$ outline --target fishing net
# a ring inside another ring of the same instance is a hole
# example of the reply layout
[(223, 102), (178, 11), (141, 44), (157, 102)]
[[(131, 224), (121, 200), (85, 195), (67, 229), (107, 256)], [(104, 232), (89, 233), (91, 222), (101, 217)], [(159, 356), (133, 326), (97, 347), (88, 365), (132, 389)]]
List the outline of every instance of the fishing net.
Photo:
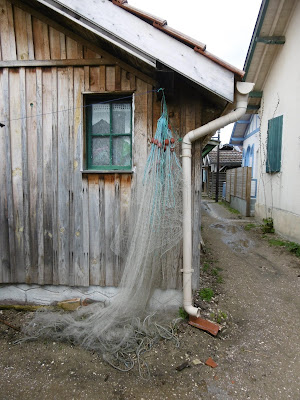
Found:
[(166, 316), (162, 314), (162, 309), (167, 308), (168, 304), (162, 304), (159, 312), (153, 313), (149, 306), (151, 297), (169, 268), (173, 267), (168, 261), (168, 255), (182, 239), (182, 171), (175, 149), (175, 141), (168, 120), (167, 106), (163, 95), (161, 116), (158, 121), (155, 136), (152, 140), (150, 152), (146, 164), (141, 188), (136, 199), (131, 202), (132, 206), (128, 225), (118, 230), (111, 248), (126, 258), (124, 269), (118, 293), (106, 308), (99, 302), (70, 313), (38, 312), (24, 331), (29, 338), (48, 337), (58, 340), (68, 340), (89, 349), (99, 351), (105, 360), (116, 368), (126, 371), (132, 368), (137, 362), (141, 376), (147, 377), (149, 372), (148, 367), (142, 355), (152, 347), (161, 337), (173, 340), (179, 345), (175, 332), (175, 321), (166, 324)]

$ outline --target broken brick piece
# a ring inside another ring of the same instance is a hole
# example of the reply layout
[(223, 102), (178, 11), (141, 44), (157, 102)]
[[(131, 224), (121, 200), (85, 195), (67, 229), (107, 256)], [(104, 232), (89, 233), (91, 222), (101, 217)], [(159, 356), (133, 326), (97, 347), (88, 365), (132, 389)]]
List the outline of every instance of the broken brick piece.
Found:
[(216, 336), (220, 328), (221, 327), (217, 324), (207, 320), (203, 319), (199, 317), (197, 318), (198, 317), (189, 316), (189, 321), (188, 323), (193, 326), (206, 331), (212, 334), (212, 335)]
[(211, 367), (211, 368), (215, 368), (219, 365), (210, 357), (206, 360), (205, 364)]

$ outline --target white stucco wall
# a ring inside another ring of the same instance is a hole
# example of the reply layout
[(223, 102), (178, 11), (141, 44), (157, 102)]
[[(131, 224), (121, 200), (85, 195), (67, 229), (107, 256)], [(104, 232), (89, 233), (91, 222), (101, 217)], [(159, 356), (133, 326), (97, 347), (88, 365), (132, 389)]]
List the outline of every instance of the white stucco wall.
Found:
[[(256, 215), (262, 218), (269, 216), (273, 217), (276, 231), (282, 234), (291, 240), (300, 242), (300, 129), (299, 125), (300, 105), (300, 58), (299, 54), (300, 32), (300, 2), (298, 2), (285, 35), (286, 43), (278, 48), (278, 53), (267, 78), (263, 91), (263, 112), (261, 116), (261, 142), (258, 155), (259, 159), (257, 164), (259, 180), (256, 207)], [(277, 173), (267, 174), (265, 164), (268, 120), (283, 115), (282, 149), (281, 158), (281, 171)]]
[[(260, 118), (258, 114), (253, 114), (250, 120), (250, 122), (245, 132), (243, 144), (243, 155), (242, 166), (248, 166), (252, 168), (251, 194), (252, 201), (255, 202), (257, 194), (257, 177), (258, 171), (257, 167), (258, 159), (259, 137), (260, 122)], [(252, 212), (254, 215), (254, 206), (252, 206)], [(249, 158), (247, 154), (249, 150)]]
[[(257, 180), (257, 153), (259, 145), (259, 132), (260, 120), (259, 115), (253, 114), (250, 124), (249, 124), (245, 133), (243, 145), (243, 161), (242, 166), (248, 166), (252, 167), (252, 178)], [(249, 165), (246, 165), (246, 156), (248, 148), (251, 150), (253, 145), (254, 153), (250, 157), (250, 161)]]

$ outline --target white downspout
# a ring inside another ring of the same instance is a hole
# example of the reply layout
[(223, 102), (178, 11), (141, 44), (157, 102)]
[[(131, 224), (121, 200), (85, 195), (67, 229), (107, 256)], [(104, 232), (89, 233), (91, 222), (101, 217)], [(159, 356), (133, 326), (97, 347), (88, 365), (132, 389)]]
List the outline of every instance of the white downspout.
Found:
[(191, 316), (200, 317), (200, 308), (193, 307), (192, 294), (192, 275), (193, 271), (192, 266), (192, 215), (191, 211), (192, 207), (191, 200), (191, 151), (193, 142), (207, 135), (213, 134), (218, 130), (240, 119), (246, 112), (248, 101), (248, 95), (253, 88), (255, 84), (246, 82), (237, 82), (236, 89), (236, 109), (232, 112), (194, 130), (189, 132), (184, 136), (182, 144), (182, 157), (183, 179), (183, 270), (183, 305), (186, 312)]

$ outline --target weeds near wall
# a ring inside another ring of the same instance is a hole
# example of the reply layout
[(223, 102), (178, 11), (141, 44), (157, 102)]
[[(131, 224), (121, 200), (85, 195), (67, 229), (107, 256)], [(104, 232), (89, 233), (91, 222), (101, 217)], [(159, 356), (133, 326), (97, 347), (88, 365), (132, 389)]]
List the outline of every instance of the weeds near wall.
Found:
[(184, 319), (188, 319), (189, 317), (188, 313), (185, 311), (183, 307), (179, 307), (179, 309), (178, 314), (180, 318)]
[(223, 201), (221, 201), (220, 204), (224, 206), (227, 210), (234, 214), (239, 214), (241, 213), (237, 210), (231, 207), (227, 202)]
[(257, 225), (253, 223), (249, 223), (245, 225), (244, 228), (246, 231), (250, 231), (251, 229), (256, 228)]
[(263, 233), (274, 233), (275, 231), (273, 222), (273, 218), (269, 218), (271, 217), (263, 219), (263, 224), (261, 226)]
[(285, 248), (291, 253), (300, 258), (300, 244), (293, 242), (283, 240), (279, 239), (269, 239), (269, 244), (272, 246), (284, 247)]

